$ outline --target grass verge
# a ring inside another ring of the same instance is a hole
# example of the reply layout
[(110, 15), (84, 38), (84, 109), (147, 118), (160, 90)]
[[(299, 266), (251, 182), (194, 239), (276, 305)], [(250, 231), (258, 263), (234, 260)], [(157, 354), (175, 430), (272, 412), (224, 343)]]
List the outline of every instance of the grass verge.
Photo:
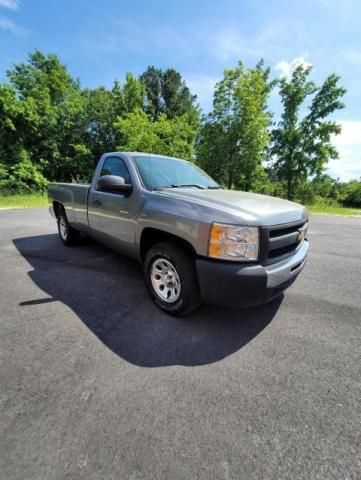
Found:
[(320, 201), (318, 201), (311, 205), (307, 205), (308, 211), (312, 214), (330, 215), (351, 216), (361, 216), (361, 210), (356, 208), (349, 208), (345, 207), (335, 202), (331, 203)]
[(18, 194), (5, 196), (0, 194), (0, 208), (22, 208), (35, 207), (48, 206), (48, 201), (47, 194), (35, 193), (31, 194)]

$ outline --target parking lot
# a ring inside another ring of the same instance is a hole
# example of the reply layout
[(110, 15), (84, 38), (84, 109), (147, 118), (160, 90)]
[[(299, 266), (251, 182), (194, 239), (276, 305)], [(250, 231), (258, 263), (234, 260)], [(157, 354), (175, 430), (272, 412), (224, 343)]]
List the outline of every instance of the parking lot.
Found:
[(154, 306), (145, 289), (140, 265), (96, 243), (70, 248), (63, 247), (58, 238), (54, 221), (45, 209), (0, 210), (0, 312), (1, 392), (0, 477), (5, 480), (16, 479), (227, 479), (361, 479), (361, 219), (311, 216), (310, 227), (311, 252), (305, 270), (283, 297), (269, 305), (246, 310), (230, 310), (206, 305), (186, 318), (170, 318)]

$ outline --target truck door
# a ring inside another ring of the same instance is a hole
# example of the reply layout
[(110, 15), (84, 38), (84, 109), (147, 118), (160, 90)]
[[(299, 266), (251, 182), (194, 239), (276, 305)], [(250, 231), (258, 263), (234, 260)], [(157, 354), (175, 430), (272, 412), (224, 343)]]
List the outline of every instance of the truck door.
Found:
[[(134, 188), (132, 192), (129, 196), (119, 193), (114, 193), (104, 192), (97, 190), (97, 180), (91, 184), (88, 200), (88, 220), (92, 235), (100, 241), (128, 255), (134, 256), (135, 247), (136, 217), (138, 209), (137, 194)], [(110, 156), (105, 158), (98, 178), (104, 175), (115, 175), (123, 177), (126, 183), (134, 184), (126, 164), (122, 158), (114, 156)]]

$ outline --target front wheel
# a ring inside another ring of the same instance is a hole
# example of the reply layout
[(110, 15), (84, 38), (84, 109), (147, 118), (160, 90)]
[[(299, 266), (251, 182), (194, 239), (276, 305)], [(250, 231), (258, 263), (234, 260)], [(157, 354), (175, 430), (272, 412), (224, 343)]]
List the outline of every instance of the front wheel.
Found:
[(65, 213), (64, 209), (61, 209), (58, 215), (57, 222), (59, 235), (64, 245), (69, 246), (79, 243), (80, 233), (72, 227), (69, 223)]
[(156, 305), (166, 312), (172, 315), (179, 315), (188, 313), (198, 307), (201, 302), (199, 290), (198, 281), (193, 259), (182, 249), (172, 243), (164, 242), (155, 245), (148, 250), (144, 262), (144, 270), (146, 283), (148, 290)]

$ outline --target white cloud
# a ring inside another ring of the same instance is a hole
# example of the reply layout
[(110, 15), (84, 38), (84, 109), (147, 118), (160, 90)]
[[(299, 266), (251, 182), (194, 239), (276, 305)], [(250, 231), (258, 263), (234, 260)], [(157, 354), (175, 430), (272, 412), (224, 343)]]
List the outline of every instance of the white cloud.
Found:
[(6, 17), (1, 16), (0, 19), (0, 29), (6, 30), (14, 34), (15, 35), (19, 36), (25, 33), (25, 29)]
[(339, 160), (330, 160), (328, 168), (328, 173), (335, 178), (340, 178), (341, 181), (347, 181), (353, 179), (357, 179), (361, 177), (361, 121), (353, 120), (346, 120), (338, 122), (342, 126), (342, 131), (340, 135), (334, 135), (333, 142), (339, 153)]
[(20, 5), (20, 1), (18, 0), (0, 0), (0, 6), (13, 10), (14, 10), (18, 9)]
[(298, 67), (302, 65), (305, 69), (311, 66), (312, 66), (312, 64), (306, 60), (307, 55), (303, 56), (300, 56), (295, 58), (289, 62), (285, 60), (282, 60), (275, 65), (275, 69), (279, 71), (280, 71), (280, 76), (285, 77), (288, 79), (290, 78), (294, 70)]

